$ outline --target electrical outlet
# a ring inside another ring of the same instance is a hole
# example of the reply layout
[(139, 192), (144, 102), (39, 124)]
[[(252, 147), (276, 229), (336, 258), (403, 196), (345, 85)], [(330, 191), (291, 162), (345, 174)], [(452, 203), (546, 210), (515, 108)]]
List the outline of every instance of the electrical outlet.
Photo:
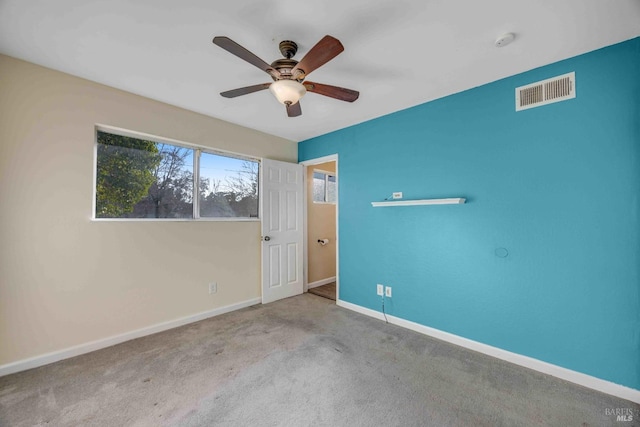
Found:
[(391, 298), (392, 296), (392, 287), (388, 286), (386, 286), (385, 289), (385, 296)]
[(209, 294), (212, 294), (217, 293), (217, 282), (213, 282), (209, 283)]
[(401, 192), (393, 192), (392, 194), (392, 198), (395, 199), (402, 199), (403, 195), (403, 193)]
[(383, 296), (384, 292), (384, 286), (381, 284), (377, 284), (377, 295), (379, 296)]

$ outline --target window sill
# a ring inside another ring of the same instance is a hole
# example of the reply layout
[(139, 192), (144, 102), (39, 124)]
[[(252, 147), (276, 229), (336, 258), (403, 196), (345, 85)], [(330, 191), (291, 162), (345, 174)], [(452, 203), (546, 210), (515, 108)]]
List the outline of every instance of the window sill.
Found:
[(91, 222), (258, 222), (262, 220), (259, 218), (231, 218), (226, 217), (222, 218), (196, 218), (198, 219), (190, 218), (91, 218)]

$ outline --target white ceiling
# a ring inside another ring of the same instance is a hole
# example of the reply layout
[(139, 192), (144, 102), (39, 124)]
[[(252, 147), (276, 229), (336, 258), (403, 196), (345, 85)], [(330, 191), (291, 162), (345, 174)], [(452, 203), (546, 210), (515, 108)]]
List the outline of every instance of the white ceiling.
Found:
[[(1, 53), (291, 140), (300, 141), (602, 47), (640, 36), (640, 0), (323, 0), (309, 1), (253, 0), (219, 1), (211, 0), (0, 0), (0, 49)], [(268, 75), (211, 43), (213, 36), (226, 35), (269, 63), (279, 58), (278, 43), (285, 38), (299, 43), (298, 61), (326, 33), (340, 39), (346, 51), (310, 75), (310, 80), (359, 90), (360, 98), (352, 104), (309, 93), (301, 101), (303, 116), (290, 119), (268, 90), (232, 99), (222, 98), (218, 92), (271, 81)], [(515, 43), (502, 48), (494, 47), (494, 40), (507, 31), (516, 33)]]

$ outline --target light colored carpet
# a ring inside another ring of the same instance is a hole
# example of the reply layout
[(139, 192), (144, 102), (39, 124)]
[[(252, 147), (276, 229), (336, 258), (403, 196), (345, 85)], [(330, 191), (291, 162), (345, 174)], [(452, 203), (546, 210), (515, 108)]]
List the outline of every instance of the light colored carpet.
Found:
[(332, 300), (336, 301), (336, 283), (334, 282), (332, 283), (308, 289), (309, 293), (323, 297)]
[(391, 426), (595, 426), (622, 425), (606, 413), (607, 408), (631, 408), (637, 412), (639, 405), (602, 394), (342, 309), (326, 299), (307, 294), (262, 306), (256, 306), (129, 342), (47, 366), (0, 378), (0, 426)]

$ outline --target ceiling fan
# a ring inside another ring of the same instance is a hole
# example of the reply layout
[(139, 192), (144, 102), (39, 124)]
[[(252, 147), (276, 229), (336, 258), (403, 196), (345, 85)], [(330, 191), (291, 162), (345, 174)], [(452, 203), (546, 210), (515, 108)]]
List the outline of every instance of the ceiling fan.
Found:
[(213, 39), (213, 43), (264, 71), (270, 75), (274, 82), (249, 86), (222, 92), (221, 96), (231, 98), (255, 92), (269, 88), (279, 102), (285, 105), (288, 116), (293, 118), (302, 114), (299, 100), (307, 91), (344, 101), (353, 102), (359, 97), (359, 92), (349, 89), (307, 81), (304, 80), (311, 72), (325, 64), (342, 52), (344, 48), (339, 40), (331, 36), (327, 35), (320, 40), (299, 62), (293, 59), (297, 51), (298, 47), (295, 42), (287, 40), (280, 42), (279, 49), (284, 58), (275, 60), (270, 65), (228, 37), (218, 36)]

